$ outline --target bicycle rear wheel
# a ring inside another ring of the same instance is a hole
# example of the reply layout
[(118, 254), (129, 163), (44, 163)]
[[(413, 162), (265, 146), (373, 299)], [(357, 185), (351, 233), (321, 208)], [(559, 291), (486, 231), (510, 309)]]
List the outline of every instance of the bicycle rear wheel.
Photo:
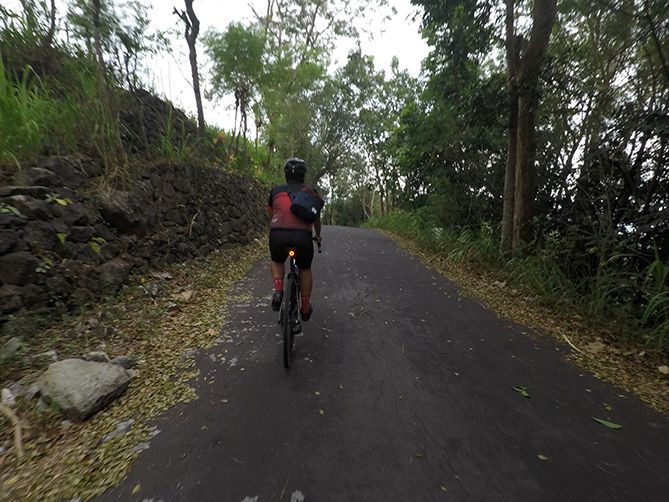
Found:
[(295, 282), (289, 278), (289, 279), (286, 283), (286, 287), (284, 293), (281, 314), (281, 318), (283, 342), (283, 355), (284, 365), (286, 369), (290, 369), (292, 361), (292, 347), (293, 343), (291, 311), (292, 309), (291, 300), (294, 294)]

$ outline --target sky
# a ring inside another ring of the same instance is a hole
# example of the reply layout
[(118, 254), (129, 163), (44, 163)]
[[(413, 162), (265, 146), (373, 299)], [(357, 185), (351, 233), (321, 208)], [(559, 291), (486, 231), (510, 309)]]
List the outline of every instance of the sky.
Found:
[[(417, 8), (411, 5), (409, 0), (389, 0), (389, 6), (384, 11), (370, 15), (361, 28), (366, 28), (373, 36), (362, 35), (361, 45), (364, 53), (374, 56), (377, 67), (389, 70), (393, 56), (398, 56), (400, 68), (407, 69), (413, 76), (418, 76), (423, 58), (428, 55), (428, 47), (421, 38), (419, 20), (416, 16)], [(175, 44), (173, 53), (166, 57), (162, 56), (152, 64), (152, 82), (156, 90), (180, 107), (194, 115), (195, 107), (185, 41), (181, 39)], [(194, 5), (201, 24), (201, 34), (212, 28), (222, 32), (230, 22), (246, 21), (253, 18), (252, 6), (258, 12), (264, 12), (267, 0), (233, 1), (197, 0)], [(205, 121), (231, 130), (234, 120), (234, 114), (231, 110), (232, 102), (231, 98), (217, 103), (205, 102)], [(159, 29), (181, 28), (172, 12), (174, 5), (182, 4), (163, 0), (151, 0), (153, 26)], [(335, 67), (345, 62), (348, 53), (354, 46), (353, 40), (342, 40), (337, 47), (333, 58)], [(200, 54), (201, 74), (206, 78), (207, 61), (204, 54)], [(398, 12), (389, 20), (383, 20), (384, 14), (391, 14), (391, 6)]]
[[(392, 57), (397, 55), (401, 69), (406, 69), (414, 76), (418, 76), (422, 61), (430, 50), (419, 34), (420, 24), (417, 7), (411, 5), (410, 0), (388, 0), (388, 6), (380, 11), (369, 14), (363, 19), (354, 20), (358, 28), (366, 30), (367, 34), (360, 35), (363, 53), (374, 56), (377, 68), (389, 70)], [(170, 53), (161, 53), (150, 60), (144, 80), (156, 91), (190, 114), (195, 115), (195, 103), (192, 90), (191, 73), (181, 21), (173, 14), (174, 7), (184, 8), (182, 0), (143, 0), (144, 5), (150, 8), (150, 31), (179, 29), (179, 35), (173, 43)], [(201, 35), (211, 28), (221, 31), (231, 22), (247, 21), (253, 18), (252, 6), (257, 12), (264, 12), (267, 0), (196, 0), (194, 4), (195, 11), (201, 23)], [(222, 102), (204, 102), (205, 119), (209, 124), (228, 129), (233, 127), (234, 117), (231, 98)], [(353, 40), (342, 40), (336, 48), (333, 59), (333, 67), (343, 64), (349, 51), (354, 48)], [(198, 44), (200, 73), (206, 87), (208, 61), (200, 44)], [(20, 0), (2, 0), (3, 4), (16, 11), (20, 9)], [(66, 0), (57, 0), (56, 5), (59, 17), (65, 16)], [(391, 8), (396, 9), (396, 14), (392, 14)], [(390, 14), (390, 20), (383, 19)], [(365, 4), (365, 0), (356, 0)]]

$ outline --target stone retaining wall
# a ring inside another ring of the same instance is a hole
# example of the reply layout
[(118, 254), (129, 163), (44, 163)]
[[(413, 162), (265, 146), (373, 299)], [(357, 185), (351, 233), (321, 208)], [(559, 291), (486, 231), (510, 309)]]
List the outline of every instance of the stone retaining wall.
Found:
[(143, 271), (152, 263), (178, 261), (204, 255), (221, 246), (248, 243), (263, 227), (266, 191), (258, 182), (214, 168), (158, 166), (145, 169), (129, 185), (129, 190), (101, 189), (99, 165), (90, 158), (48, 158), (25, 172), (26, 186), (0, 187), (0, 327), (11, 315), (22, 311), (40, 309), (57, 315), (78, 308), (92, 298), (116, 292), (127, 280), (130, 273)]

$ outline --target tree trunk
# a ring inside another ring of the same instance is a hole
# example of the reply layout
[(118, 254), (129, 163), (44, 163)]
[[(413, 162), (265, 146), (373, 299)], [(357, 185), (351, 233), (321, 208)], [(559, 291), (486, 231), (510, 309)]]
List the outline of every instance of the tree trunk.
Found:
[(42, 45), (44, 49), (48, 49), (52, 47), (56, 28), (56, 11), (55, 0), (50, 0), (49, 24), (49, 28), (47, 34), (43, 40)]
[(529, 224), (533, 215), (533, 206), (535, 191), (535, 154), (536, 150), (535, 131), (535, 121), (537, 100), (535, 94), (521, 94), (518, 99), (517, 134), (513, 223), (512, 249), (515, 254), (522, 252), (529, 240)]
[(507, 0), (507, 83), (509, 95), (507, 159), (506, 163), (504, 189), (501, 246), (503, 253), (511, 252), (513, 235), (513, 222), (515, 187), (518, 120), (518, 98), (517, 75), (520, 54), (523, 38), (515, 35), (513, 25), (513, 0)]
[(186, 11), (178, 11), (175, 7), (174, 13), (181, 18), (185, 26), (185, 36), (189, 49), (189, 59), (192, 73), (193, 87), (196, 103), (197, 110), (198, 130), (200, 137), (204, 136), (205, 126), (198, 68), (197, 60), (196, 43), (200, 27), (200, 23), (194, 11), (193, 6), (194, 0), (184, 0), (186, 7)]
[[(542, 60), (545, 54), (556, 13), (556, 0), (535, 0), (532, 12), (532, 26), (529, 40), (516, 64), (514, 52), (518, 50), (519, 40), (513, 34), (514, 0), (506, 0), (507, 60), (516, 70), (517, 107), (513, 107), (513, 92), (511, 94), (509, 151), (505, 179), (503, 228), (503, 243), (508, 249), (509, 227), (511, 225), (511, 249), (514, 254), (522, 253), (529, 238), (530, 223), (533, 213), (533, 206), (535, 194), (535, 157), (536, 153), (535, 122), (538, 104), (538, 78)], [(511, 172), (510, 160), (515, 160), (515, 173)], [(515, 133), (511, 130), (514, 119), (517, 127)], [(513, 74), (513, 68), (509, 68), (509, 75)], [(511, 206), (513, 210), (510, 224)], [(513, 39), (513, 44), (508, 42)]]

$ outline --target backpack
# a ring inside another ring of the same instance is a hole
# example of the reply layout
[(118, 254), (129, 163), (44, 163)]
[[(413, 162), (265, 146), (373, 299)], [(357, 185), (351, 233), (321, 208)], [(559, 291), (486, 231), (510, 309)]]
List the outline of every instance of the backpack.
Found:
[(305, 186), (298, 192), (294, 192), (289, 194), (291, 198), (292, 202), (290, 210), (296, 217), (305, 222), (310, 224), (316, 221), (324, 204), (323, 200), (311, 189)]

